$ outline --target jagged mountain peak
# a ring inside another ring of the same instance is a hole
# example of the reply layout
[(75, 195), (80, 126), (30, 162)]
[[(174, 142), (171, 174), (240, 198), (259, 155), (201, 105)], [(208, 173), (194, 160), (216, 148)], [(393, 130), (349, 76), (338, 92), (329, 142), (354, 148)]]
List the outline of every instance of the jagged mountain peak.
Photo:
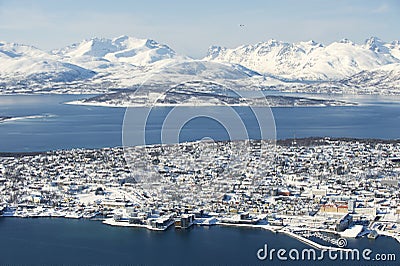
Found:
[(265, 42), (260, 42), (260, 44), (263, 44), (271, 46), (276, 46), (284, 44), (284, 42), (276, 40), (277, 39), (271, 38), (273, 39), (270, 39)]
[(347, 44), (354, 45), (356, 44), (347, 38), (344, 38), (339, 41), (337, 42), (341, 44)]
[(391, 42), (391, 45), (394, 46), (400, 46), (400, 41), (399, 40), (395, 40)]
[(371, 36), (371, 37), (365, 40), (366, 45), (367, 44), (378, 43), (383, 43), (383, 42), (380, 38), (375, 36)]
[(371, 37), (365, 41), (365, 47), (370, 50), (379, 53), (388, 53), (390, 52), (388, 48), (385, 45), (387, 44), (380, 39), (381, 38), (375, 37)]
[(369, 44), (360, 45), (356, 44), (348, 39), (343, 39), (325, 46), (312, 40), (303, 42), (289, 43), (272, 40), (257, 43), (253, 45), (246, 45), (231, 49), (222, 48), (214, 46), (209, 49), (208, 54), (204, 59), (213, 61), (235, 63), (240, 64), (250, 69), (260, 72), (282, 77), (293, 80), (338, 80), (355, 74), (361, 71), (373, 69), (388, 64), (399, 62), (400, 48), (388, 49), (387, 45), (378, 38), (369, 39)]
[(115, 63), (128, 63), (134, 65), (145, 65), (153, 63), (160, 60), (173, 58), (177, 53), (165, 44), (161, 44), (151, 39), (141, 39), (132, 37), (125, 35), (123, 35), (112, 39), (102, 38), (94, 38), (71, 45), (59, 50), (53, 51), (53, 53), (69, 59), (73, 62), (85, 63), (84, 57), (90, 57), (86, 61), (91, 62), (94, 60), (106, 60)]

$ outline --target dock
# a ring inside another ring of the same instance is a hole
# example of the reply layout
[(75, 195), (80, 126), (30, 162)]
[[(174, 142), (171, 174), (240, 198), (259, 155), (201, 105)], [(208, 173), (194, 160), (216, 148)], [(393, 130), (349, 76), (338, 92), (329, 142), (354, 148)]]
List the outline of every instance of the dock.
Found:
[(311, 240), (294, 233), (283, 229), (284, 230), (280, 230), (277, 232), (283, 233), (304, 243), (310, 246), (319, 250), (326, 250), (343, 251), (348, 252), (352, 250), (350, 249), (335, 247), (325, 246), (317, 243)]

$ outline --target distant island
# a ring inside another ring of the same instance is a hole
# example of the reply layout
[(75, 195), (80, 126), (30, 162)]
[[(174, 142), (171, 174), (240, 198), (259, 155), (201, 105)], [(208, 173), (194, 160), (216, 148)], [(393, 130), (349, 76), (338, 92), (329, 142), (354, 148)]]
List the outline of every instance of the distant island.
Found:
[(331, 99), (323, 99), (297, 96), (275, 95), (264, 94), (259, 91), (254, 93), (254, 97), (241, 95), (241, 86), (234, 87), (237, 91), (215, 82), (194, 81), (178, 83), (177, 85), (167, 84), (163, 86), (145, 85), (133, 89), (100, 95), (85, 99), (68, 102), (66, 104), (86, 105), (112, 107), (126, 107), (173, 106), (237, 106), (268, 107), (315, 107), (338, 106), (352, 106), (358, 104), (350, 102)]
[(13, 117), (7, 116), (0, 116), (0, 123), (1, 123), (12, 118)]
[(9, 116), (0, 116), (0, 123), (11, 121), (14, 121), (28, 119), (38, 119), (43, 118), (50, 117), (53, 115), (44, 114), (46, 115), (37, 115), (21, 116), (17, 116), (13, 117)]

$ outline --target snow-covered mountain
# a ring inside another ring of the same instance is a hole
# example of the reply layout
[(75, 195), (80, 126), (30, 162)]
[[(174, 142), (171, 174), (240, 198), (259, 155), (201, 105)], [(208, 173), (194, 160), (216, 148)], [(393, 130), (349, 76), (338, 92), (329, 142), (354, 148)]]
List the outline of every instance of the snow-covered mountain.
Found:
[(240, 64), (256, 71), (294, 80), (339, 80), (353, 75), (362, 71), (374, 69), (384, 65), (400, 62), (399, 56), (400, 52), (398, 40), (391, 43), (385, 43), (373, 36), (362, 45), (358, 45), (346, 39), (324, 46), (323, 44), (312, 41), (307, 42), (287, 43), (275, 40), (270, 40), (266, 42), (261, 42), (254, 45), (245, 45), (232, 49), (216, 46), (210, 47), (205, 60), (217, 62), (227, 62)]
[(93, 77), (96, 73), (93, 71), (63, 61), (56, 56), (52, 55), (32, 46), (10, 43), (0, 42), (0, 76), (3, 79), (34, 80), (39, 80), (57, 82), (87, 79)]
[(142, 82), (153, 83), (170, 83), (202, 78), (236, 80), (245, 79), (260, 74), (240, 65), (236, 64), (212, 62), (197, 60), (178, 54), (168, 46), (149, 39), (141, 39), (125, 36), (112, 39), (96, 38), (84, 41), (80, 43), (74, 44), (62, 49), (52, 51), (53, 55), (60, 57), (63, 60), (83, 67), (92, 69), (99, 73), (106, 76), (106, 79), (114, 81), (120, 87), (131, 87)]
[(30, 57), (34, 57), (38, 58), (43, 57), (47, 57), (48, 55), (47, 53), (33, 46), (26, 45), (13, 43), (1, 42), (0, 43), (0, 58), (2, 59), (13, 58)]
[(0, 93), (31, 92), (88, 93), (105, 93), (118, 89), (128, 89), (144, 83), (155, 85), (166, 84), (172, 86), (183, 82), (201, 80), (215, 82), (231, 86), (240, 86), (248, 89), (261, 87), (267, 89), (271, 88), (289, 91), (348, 92), (354, 89), (356, 93), (367, 87), (368, 91), (392, 93), (391, 89), (400, 95), (400, 41), (395, 41), (388, 43), (374, 37), (367, 40), (364, 44), (358, 45), (346, 39), (326, 45), (314, 41), (291, 43), (272, 40), (251, 45), (245, 45), (232, 49), (215, 46), (210, 47), (207, 56), (201, 60), (195, 60), (177, 53), (168, 46), (149, 39), (141, 39), (125, 36), (121, 36), (113, 39), (95, 38), (70, 45), (64, 48), (47, 52), (28, 45), (0, 42)]
[(74, 62), (82, 63), (96, 61), (107, 63), (126, 63), (138, 66), (144, 66), (161, 60), (174, 58), (176, 55), (175, 51), (168, 46), (149, 39), (139, 39), (127, 36), (122, 36), (114, 39), (96, 38), (83, 41), (66, 47), (59, 50), (54, 50), (53, 54), (58, 55), (65, 59)]
[(211, 62), (199, 60), (185, 60), (180, 62), (178, 61), (173, 63), (169, 65), (164, 66), (160, 69), (159, 73), (166, 75), (181, 75), (192, 76), (197, 78), (218, 79), (225, 79), (234, 80), (243, 79), (255, 76), (259, 76), (260, 74), (247, 68), (237, 64), (223, 63)]
[(211, 62), (200, 60), (188, 59), (180, 60), (176, 59), (174, 60), (163, 60), (152, 64), (151, 67), (147, 67), (144, 69), (137, 69), (136, 71), (126, 70), (125, 72), (117, 71), (111, 76), (118, 81), (121, 87), (135, 87), (135, 85), (172, 86), (184, 82), (196, 80), (213, 81), (232, 86), (233, 84), (247, 86), (254, 83), (258, 79), (263, 77), (258, 73), (240, 65), (225, 63)]
[(372, 70), (367, 70), (363, 71), (341, 81), (339, 82), (347, 87), (358, 90), (366, 90), (370, 91), (373, 90), (378, 93), (381, 92), (385, 92), (385, 94), (389, 94), (395, 91), (400, 91), (400, 63), (386, 65)]
[(166, 83), (170, 84), (195, 79), (224, 80), (232, 80), (238, 82), (260, 74), (243, 66), (236, 64), (212, 62), (196, 60), (180, 55), (166, 45), (147, 39), (139, 39), (126, 36), (122, 36), (115, 39), (95, 38), (77, 43), (58, 50), (54, 50), (48, 53), (32, 46), (2, 43), (0, 47), (0, 91), (13, 92), (20, 91), (27, 92), (31, 87), (35, 87), (35, 92), (46, 91), (58, 91), (64, 93), (67, 87), (74, 93), (87, 93), (93, 87), (93, 93), (122, 88), (129, 88), (144, 82), (156, 84)]
[(371, 37), (364, 42), (366, 43), (362, 46), (365, 48), (380, 54), (383, 54), (389, 57), (391, 56), (396, 58), (400, 60), (400, 42), (397, 40), (393, 41), (390, 43), (385, 42), (380, 39), (376, 37)]

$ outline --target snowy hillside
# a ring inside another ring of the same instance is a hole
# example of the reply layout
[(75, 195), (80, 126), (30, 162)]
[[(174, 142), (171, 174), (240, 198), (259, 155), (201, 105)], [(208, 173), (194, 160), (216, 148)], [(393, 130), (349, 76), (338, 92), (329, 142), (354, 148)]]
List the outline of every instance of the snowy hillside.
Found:
[(35, 58), (43, 57), (47, 57), (48, 55), (47, 53), (37, 48), (32, 46), (13, 43), (0, 42), (0, 57), (1, 59), (6, 58), (11, 58), (32, 57), (37, 57)]
[(169, 65), (166, 65), (160, 68), (159, 72), (164, 75), (180, 75), (193, 76), (197, 78), (201, 77), (211, 79), (227, 79), (234, 80), (243, 79), (255, 76), (259, 76), (260, 74), (247, 68), (240, 65), (235, 64), (223, 63), (212, 62), (197, 60), (192, 60), (188, 59), (190, 60), (178, 61), (173, 63)]
[(371, 70), (387, 64), (396, 63), (400, 62), (399, 55), (399, 42), (385, 43), (374, 37), (369, 39), (362, 45), (358, 45), (346, 39), (324, 46), (323, 44), (312, 41), (307, 42), (289, 43), (273, 40), (258, 43), (254, 45), (246, 45), (231, 49), (215, 46), (210, 47), (205, 60), (217, 62), (222, 62), (237, 63), (259, 72), (263, 73), (267, 73), (288, 79), (297, 80), (339, 80), (350, 76), (365, 70)]
[(28, 79), (41, 79), (56, 82), (88, 79), (92, 77), (96, 74), (94, 71), (88, 70), (78, 66), (61, 61), (58, 57), (51, 55), (32, 46), (0, 42), (0, 76), (4, 79), (17, 79), (21, 80)]
[(247, 86), (252, 84), (262, 77), (257, 73), (240, 65), (223, 63), (212, 62), (190, 59), (169, 59), (156, 62), (145, 68), (133, 70), (127, 70), (115, 71), (113, 75), (107, 76), (108, 80), (111, 76), (118, 83), (120, 87), (128, 88), (143, 84), (150, 85), (169, 85), (176, 84), (188, 81), (199, 80), (205, 80), (219, 82), (231, 86), (236, 85)]
[(389, 57), (392, 56), (398, 59), (400, 59), (400, 42), (397, 40), (390, 43), (387, 43), (376, 37), (371, 37), (370, 39), (366, 40), (365, 44), (362, 46), (365, 48), (375, 52), (378, 53), (386, 55)]
[(374, 91), (377, 93), (391, 94), (391, 93), (396, 91), (400, 91), (400, 63), (383, 66), (379, 68), (368, 71), (363, 71), (359, 73), (341, 81), (342, 84), (352, 89), (357, 90), (361, 90)]

